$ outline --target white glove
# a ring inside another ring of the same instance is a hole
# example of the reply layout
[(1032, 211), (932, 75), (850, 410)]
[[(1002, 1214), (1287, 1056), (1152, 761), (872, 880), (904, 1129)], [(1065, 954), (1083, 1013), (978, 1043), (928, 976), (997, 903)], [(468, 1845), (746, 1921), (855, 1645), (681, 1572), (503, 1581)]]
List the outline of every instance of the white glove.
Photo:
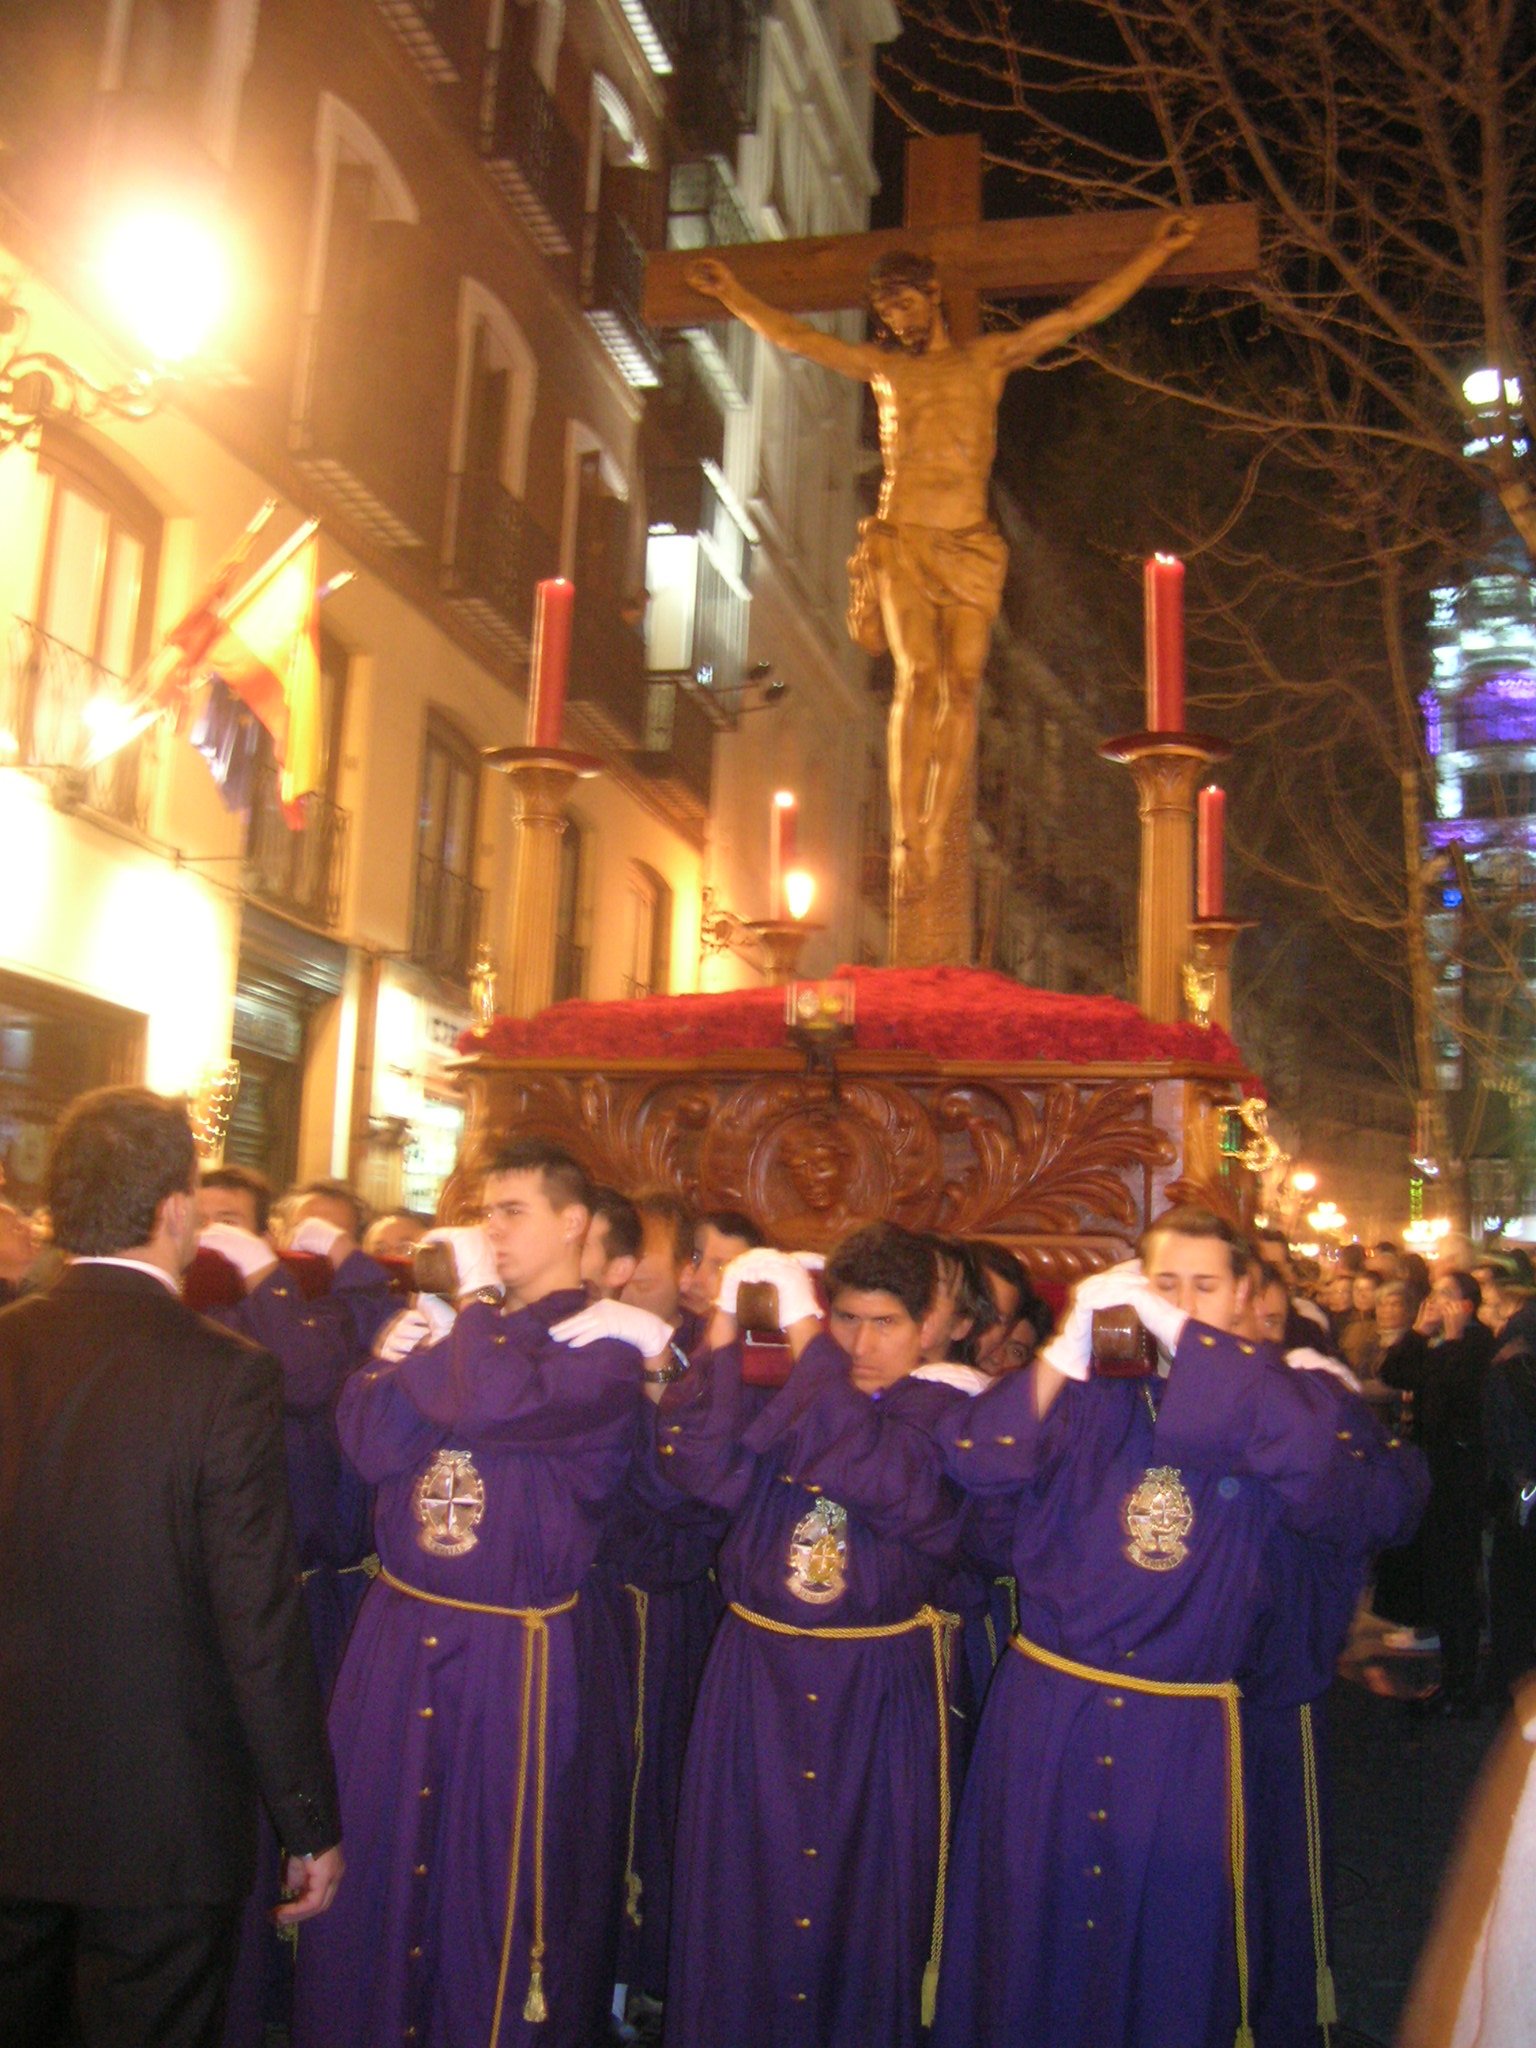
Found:
[(806, 1250), (797, 1250), (789, 1253), (790, 1257), (808, 1273), (815, 1274), (824, 1271), (826, 1264), (826, 1257), (818, 1252)]
[(806, 1317), (819, 1317), (821, 1312), (810, 1273), (796, 1256), (762, 1246), (733, 1258), (723, 1271), (716, 1307), (734, 1318), (742, 1283), (771, 1284), (777, 1289), (781, 1330)]
[(484, 1289), (500, 1289), (501, 1283), (491, 1246), (482, 1225), (442, 1227), (428, 1231), (421, 1240), (422, 1244), (440, 1243), (448, 1246), (453, 1253), (460, 1295), (479, 1292)]
[(996, 1383), (989, 1375), (977, 1368), (953, 1361), (941, 1361), (919, 1366), (908, 1376), (914, 1380), (932, 1382), (947, 1385), (972, 1397), (987, 1391)]
[(453, 1328), (457, 1320), (457, 1310), (439, 1296), (430, 1294), (418, 1294), (412, 1297), (411, 1308), (424, 1317), (430, 1329), (430, 1335), (427, 1341), (434, 1344), (443, 1340)]
[(309, 1253), (329, 1258), (334, 1245), (347, 1234), (340, 1228), (316, 1215), (305, 1218), (290, 1235), (287, 1248), (292, 1252)]
[(661, 1356), (669, 1349), (673, 1335), (672, 1327), (663, 1318), (631, 1305), (606, 1299), (597, 1301), (551, 1328), (550, 1335), (557, 1341), (578, 1349), (601, 1339), (616, 1339), (631, 1345), (647, 1359)]
[(229, 1223), (213, 1223), (199, 1231), (199, 1246), (218, 1255), (237, 1268), (247, 1281), (267, 1271), (276, 1263), (277, 1255), (272, 1245), (266, 1238)]
[(1286, 1364), (1295, 1369), (1326, 1372), (1339, 1379), (1355, 1394), (1362, 1393), (1361, 1384), (1355, 1375), (1338, 1360), (1321, 1353), (1310, 1347), (1297, 1347), (1285, 1353)]
[(404, 1309), (382, 1328), (375, 1340), (372, 1356), (384, 1363), (397, 1363), (425, 1344), (435, 1341), (432, 1321), (420, 1307), (414, 1305)]
[(1039, 1359), (1064, 1378), (1085, 1383), (1091, 1375), (1091, 1325), (1070, 1315), (1064, 1325), (1036, 1354)]

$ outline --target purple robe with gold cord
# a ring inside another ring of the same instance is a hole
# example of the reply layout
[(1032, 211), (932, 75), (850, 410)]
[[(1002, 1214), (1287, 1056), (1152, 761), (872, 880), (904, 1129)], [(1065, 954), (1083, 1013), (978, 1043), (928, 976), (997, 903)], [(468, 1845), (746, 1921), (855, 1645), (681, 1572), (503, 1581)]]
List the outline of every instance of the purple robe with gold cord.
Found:
[(626, 1785), (618, 1645), (609, 1608), (590, 1591), (592, 1560), (637, 1443), (642, 1361), (631, 1345), (603, 1339), (575, 1351), (551, 1339), (550, 1327), (586, 1304), (582, 1293), (561, 1291), (508, 1315), (483, 1302), (467, 1307), (444, 1342), (350, 1381), (337, 1412), (342, 1444), (363, 1478), (376, 1486), (375, 1533), (381, 1564), (348, 1646), (331, 1709), (349, 1870), (333, 1909), (300, 1933), (293, 2048), (373, 2048), (409, 2040), (433, 2048), (585, 2048), (602, 2024), (612, 1982), (616, 1853)]
[(1329, 1688), (1369, 1571), (1372, 1553), (1409, 1541), (1429, 1493), (1429, 1471), (1420, 1451), (1385, 1431), (1367, 1403), (1329, 1374), (1311, 1375), (1336, 1408), (1336, 1437), (1355, 1469), (1356, 1491), (1340, 1528), (1305, 1539), (1284, 1526), (1274, 1530), (1262, 1560), (1263, 1604), (1240, 1665), (1248, 1846), (1248, 1921), (1252, 1972), (1251, 2016), (1256, 2048), (1322, 2048), (1323, 2024), (1335, 2015), (1331, 1939), (1331, 1826), (1325, 1717), (1316, 1709)]
[(953, 1631), (936, 1606), (958, 1557), (963, 1511), (944, 1479), (933, 1425), (968, 1399), (944, 1386), (904, 1379), (875, 1401), (850, 1387), (848, 1356), (828, 1337), (813, 1339), (784, 1386), (743, 1428), (738, 1347), (702, 1357), (660, 1405), (659, 1463), (665, 1476), (730, 1512), (716, 1570), (727, 1607), (710, 1651), (689, 1739), (678, 1828), (665, 2028), (668, 2048), (915, 2048), (934, 1928)]
[[(326, 1293), (309, 1300), (287, 1268), (279, 1264), (237, 1307), (214, 1312), (213, 1318), (270, 1350), (281, 1370), (286, 1474), (306, 1606), (323, 1699), (328, 1697), (368, 1581), (361, 1562), (369, 1539), (369, 1492), (342, 1456), (335, 1424), (336, 1401), (348, 1375), (367, 1359), (376, 1332), (402, 1306), (380, 1264), (357, 1251), (339, 1266)], [(257, 1875), (245, 1909), (226, 2013), (223, 2048), (262, 2048), (269, 2027), (286, 2023), (291, 1999), (292, 1946), (278, 1934), (269, 1917), (284, 1882), (280, 1845), (266, 1822), (259, 1837)]]
[[(1043, 1423), (1036, 1414), (1034, 1370), (1009, 1378), (939, 1425), (950, 1472), (978, 1495), (1016, 1496), (1012, 1552), (1023, 1640), (1100, 1676), (1077, 1675), (1009, 1649), (994, 1674), (963, 1794), (949, 1879), (949, 1907), (934, 2040), (937, 2048), (1233, 2048), (1239, 2028), (1238, 1947), (1233, 1891), (1229, 1731), (1237, 1710), (1231, 1687), (1263, 1593), (1261, 1565), (1271, 1534), (1284, 1526), (1305, 1537), (1348, 1518), (1355, 1470), (1338, 1439), (1335, 1403), (1310, 1375), (1286, 1369), (1277, 1352), (1188, 1324), (1165, 1382), (1099, 1378), (1065, 1386)], [(1229, 1687), (1224, 1696), (1173, 1697), (1139, 1689), (1149, 1682)]]

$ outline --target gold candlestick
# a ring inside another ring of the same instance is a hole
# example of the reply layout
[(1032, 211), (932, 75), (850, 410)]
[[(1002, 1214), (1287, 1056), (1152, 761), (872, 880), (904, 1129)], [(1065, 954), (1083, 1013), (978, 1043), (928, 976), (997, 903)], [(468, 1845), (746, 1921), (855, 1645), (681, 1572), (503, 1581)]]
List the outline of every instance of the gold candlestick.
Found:
[(574, 781), (595, 776), (602, 765), (597, 757), (568, 749), (525, 746), (484, 749), (482, 756), (490, 765), (512, 777), (514, 788), (514, 875), (512, 901), (508, 1015), (529, 1018), (550, 1004), (553, 995), (560, 872), (560, 843), (565, 827), (564, 807)]
[(1142, 831), (1139, 894), (1138, 1005), (1151, 1022), (1169, 1023), (1182, 1020), (1182, 972), (1192, 919), (1195, 792), (1208, 766), (1230, 756), (1231, 746), (1219, 738), (1201, 734), (1144, 732), (1108, 740), (1098, 749), (1102, 757), (1129, 766), (1135, 778)]
[(769, 978), (774, 985), (786, 985), (796, 978), (799, 957), (809, 936), (825, 930), (825, 925), (793, 920), (759, 920), (747, 922), (746, 927), (763, 946), (769, 957)]
[(1230, 1033), (1232, 1028), (1231, 980), (1230, 966), (1232, 949), (1239, 932), (1253, 927), (1253, 921), (1227, 918), (1197, 918), (1191, 922), (1189, 929), (1192, 952), (1196, 963), (1210, 971), (1214, 981), (1210, 1012), (1210, 1019)]

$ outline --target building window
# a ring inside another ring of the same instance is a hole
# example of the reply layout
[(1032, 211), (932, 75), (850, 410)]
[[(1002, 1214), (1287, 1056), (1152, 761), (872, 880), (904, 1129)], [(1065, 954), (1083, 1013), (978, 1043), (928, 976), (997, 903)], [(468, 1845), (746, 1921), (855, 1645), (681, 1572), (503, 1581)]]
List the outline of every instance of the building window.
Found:
[(582, 998), (586, 992), (587, 970), (587, 949), (579, 940), (585, 870), (586, 834), (577, 820), (568, 813), (560, 847), (560, 866), (555, 939), (555, 962), (552, 1001)]
[(62, 1112), (78, 1094), (100, 1086), (143, 1081), (146, 1020), (137, 1013), (32, 979), (0, 972), (0, 1156), (7, 1199), (26, 1211), (42, 1203), (52, 1132)]
[(350, 107), (322, 92), (316, 134), (316, 183), (301, 313), (299, 354), (289, 434), (304, 466), (375, 540), (392, 547), (420, 547), (436, 485), (440, 513), (441, 452), (428, 461), (426, 436), (440, 431), (420, 357), (425, 305), (416, 227), (420, 218), (416, 200), (383, 143)]
[(462, 984), (468, 979), (477, 946), (483, 892), (472, 884), (480, 764), (476, 748), (441, 715), (431, 712), (428, 719), (418, 816), (417, 864), (411, 957), (449, 980)]
[(643, 862), (632, 861), (628, 868), (626, 970), (623, 977), (625, 996), (636, 997), (669, 992), (672, 909), (672, 891), (662, 876)]
[(70, 796), (126, 823), (145, 823), (149, 743), (137, 740), (116, 749), (89, 770), (85, 764), (124, 718), (131, 677), (149, 652), (162, 523), (151, 504), (95, 451), (60, 436), (45, 435), (38, 461), (35, 533), (38, 551), (30, 617), (14, 621), (0, 696), (0, 752), (11, 762), (47, 769), (67, 786)]
[(442, 556), (452, 584), (512, 615), (502, 623), (526, 627), (525, 606), (542, 550), (529, 544), (523, 507), (529, 439), (537, 391), (537, 361), (520, 327), (502, 302), (472, 278), (460, 281), (457, 364)]

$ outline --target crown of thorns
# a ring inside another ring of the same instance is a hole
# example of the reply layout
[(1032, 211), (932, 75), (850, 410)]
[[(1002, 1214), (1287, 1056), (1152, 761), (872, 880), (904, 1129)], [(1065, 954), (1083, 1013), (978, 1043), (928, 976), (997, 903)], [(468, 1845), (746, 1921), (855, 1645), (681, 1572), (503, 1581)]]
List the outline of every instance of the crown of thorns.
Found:
[(931, 258), (919, 252), (895, 249), (884, 254), (874, 263), (869, 274), (867, 290), (871, 303), (877, 304), (881, 298), (903, 289), (914, 289), (926, 293), (938, 284), (937, 266)]

